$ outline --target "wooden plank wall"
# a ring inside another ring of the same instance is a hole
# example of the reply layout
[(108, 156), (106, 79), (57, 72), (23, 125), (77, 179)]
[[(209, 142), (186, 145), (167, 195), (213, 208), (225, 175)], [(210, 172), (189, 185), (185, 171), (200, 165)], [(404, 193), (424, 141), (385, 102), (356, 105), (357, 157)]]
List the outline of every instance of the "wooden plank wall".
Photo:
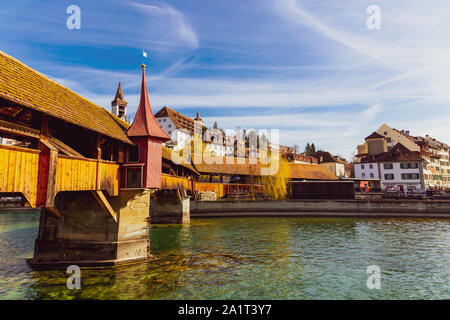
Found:
[[(203, 191), (201, 192), (215, 191), (218, 199), (228, 195), (228, 191), (230, 194), (245, 193), (251, 193), (252, 185), (246, 184), (233, 184), (221, 183), (199, 182), (193, 182), (195, 191)], [(192, 191), (192, 181), (182, 177), (179, 177), (166, 174), (162, 174), (161, 189), (181, 189), (188, 190)], [(262, 194), (264, 189), (263, 185), (254, 185), (254, 192)]]
[(216, 191), (217, 199), (222, 198), (225, 194), (226, 196), (225, 184), (223, 183), (212, 183), (196, 182), (195, 185), (195, 190), (197, 191), (201, 191), (205, 192), (210, 191)]
[[(58, 155), (56, 165), (56, 175), (53, 196), (62, 191), (86, 191), (103, 190), (108, 192), (112, 196), (117, 196), (119, 193), (119, 164), (107, 161), (73, 157), (62, 155)], [(0, 192), (9, 193), (22, 193), (29, 202), (32, 207), (36, 206), (38, 188), (39, 158), (41, 151), (32, 149), (0, 145)], [(162, 174), (161, 189), (182, 189), (187, 190), (206, 191), (216, 191), (217, 197), (220, 198), (226, 196), (227, 192), (239, 188), (249, 188), (251, 185), (241, 185), (218, 183), (214, 183), (194, 182), (185, 178), (164, 174)], [(263, 186), (255, 186), (255, 192), (262, 192)]]
[(97, 189), (96, 179), (97, 171), (97, 161), (84, 160), (58, 156), (57, 167), (57, 173), (55, 186), (56, 192), (63, 191), (72, 191), (93, 190)]
[(97, 181), (97, 190), (106, 190), (112, 196), (117, 196), (119, 193), (119, 185), (120, 181), (119, 174), (119, 170), (120, 166), (118, 164), (104, 161), (97, 161), (98, 170)]
[(39, 163), (39, 157), (40, 151), (36, 150), (2, 145), (0, 147), (0, 192), (17, 193), (22, 193), (33, 208), (36, 204)]
[(115, 163), (90, 159), (84, 159), (65, 156), (58, 156), (57, 169), (57, 174), (55, 186), (56, 192), (63, 191), (74, 191), (97, 190), (105, 190), (112, 196), (117, 196), (119, 193), (119, 165)]
[(181, 189), (188, 190), (192, 191), (192, 181), (182, 177), (179, 177), (166, 174), (162, 174), (161, 181), (161, 189)]

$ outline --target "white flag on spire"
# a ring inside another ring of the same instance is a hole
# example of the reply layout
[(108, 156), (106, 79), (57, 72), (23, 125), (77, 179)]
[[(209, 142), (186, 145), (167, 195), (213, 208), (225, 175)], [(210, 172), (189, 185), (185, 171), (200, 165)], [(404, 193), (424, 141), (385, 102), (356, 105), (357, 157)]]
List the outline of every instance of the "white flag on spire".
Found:
[(146, 58), (147, 58), (147, 54), (143, 49), (142, 54), (143, 52), (143, 57)]

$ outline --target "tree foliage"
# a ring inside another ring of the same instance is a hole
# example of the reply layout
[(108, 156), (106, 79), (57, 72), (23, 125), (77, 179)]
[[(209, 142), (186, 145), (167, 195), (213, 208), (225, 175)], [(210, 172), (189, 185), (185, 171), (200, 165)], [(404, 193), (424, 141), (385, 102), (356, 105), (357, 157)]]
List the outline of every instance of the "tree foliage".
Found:
[(306, 145), (304, 153), (309, 156), (314, 156), (316, 153), (316, 148), (313, 142), (312, 144), (308, 143), (306, 143), (308, 144)]

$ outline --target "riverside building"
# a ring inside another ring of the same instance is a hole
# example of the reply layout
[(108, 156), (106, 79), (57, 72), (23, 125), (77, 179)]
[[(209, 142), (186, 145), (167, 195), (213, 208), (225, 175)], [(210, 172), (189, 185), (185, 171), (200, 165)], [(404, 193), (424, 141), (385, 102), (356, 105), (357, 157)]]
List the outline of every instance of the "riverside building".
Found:
[[(393, 129), (384, 123), (380, 128), (365, 139), (365, 143), (357, 147), (358, 153), (356, 157), (360, 159), (359, 162), (367, 161), (367, 159), (379, 158), (379, 155), (389, 152), (395, 146), (400, 144), (410, 152), (418, 155), (421, 161), (421, 181), (424, 189), (442, 189), (450, 187), (450, 177), (449, 146), (427, 135), (424, 137), (411, 135), (409, 131)], [(365, 174), (369, 179), (371, 175), (376, 176), (376, 172), (363, 171), (357, 161), (355, 164), (355, 176)], [(413, 184), (418, 181), (410, 181), (402, 187), (408, 187), (408, 185)], [(390, 185), (395, 181), (386, 181), (383, 185)], [(400, 187), (401, 181), (395, 180)], [(407, 180), (412, 180), (410, 175)], [(384, 175), (379, 178), (384, 179)]]

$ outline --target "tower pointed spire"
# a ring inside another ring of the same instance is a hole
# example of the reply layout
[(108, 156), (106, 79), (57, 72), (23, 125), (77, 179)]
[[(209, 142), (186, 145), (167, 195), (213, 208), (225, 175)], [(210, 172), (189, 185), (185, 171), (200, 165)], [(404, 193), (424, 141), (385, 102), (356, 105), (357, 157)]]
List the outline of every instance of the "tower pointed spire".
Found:
[(197, 111), (197, 114), (195, 119), (193, 120), (198, 121), (204, 122), (203, 121), (200, 117), (199, 111)]
[(118, 99), (120, 100), (124, 100), (123, 98), (123, 94), (121, 84), (120, 80), (118, 86), (114, 100)]
[(125, 120), (126, 116), (127, 101), (124, 98), (124, 96), (122, 90), (121, 82), (119, 81), (118, 87), (114, 98), (112, 102), (111, 103), (112, 113), (118, 117), (123, 120)]
[(142, 75), (141, 90), (140, 101), (138, 109), (133, 123), (128, 130), (127, 134), (131, 137), (145, 136), (149, 136), (159, 138), (163, 141), (169, 140), (170, 138), (163, 130), (158, 124), (153, 114), (149, 100), (148, 95), (145, 74), (145, 64), (142, 64)]

